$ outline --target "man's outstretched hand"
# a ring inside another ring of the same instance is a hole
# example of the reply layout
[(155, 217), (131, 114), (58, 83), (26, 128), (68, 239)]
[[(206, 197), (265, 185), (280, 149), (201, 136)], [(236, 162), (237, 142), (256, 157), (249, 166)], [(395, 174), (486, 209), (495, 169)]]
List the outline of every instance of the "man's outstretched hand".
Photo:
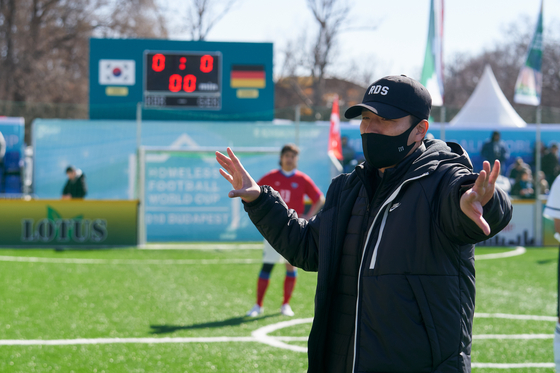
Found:
[(246, 202), (251, 202), (257, 199), (260, 194), (260, 188), (248, 173), (230, 148), (228, 146), (227, 151), (229, 157), (219, 152), (216, 152), (216, 159), (223, 169), (220, 169), (220, 173), (225, 179), (231, 183), (233, 190), (228, 193), (229, 198), (239, 197)]
[(461, 197), (460, 202), (461, 211), (479, 226), (486, 235), (490, 235), (491, 231), (490, 227), (482, 215), (483, 213), (483, 207), (492, 199), (495, 189), (495, 184), (497, 179), (500, 174), (500, 163), (497, 159), (492, 170), (489, 162), (484, 160), (483, 169), (480, 173), (473, 187), (465, 192)]

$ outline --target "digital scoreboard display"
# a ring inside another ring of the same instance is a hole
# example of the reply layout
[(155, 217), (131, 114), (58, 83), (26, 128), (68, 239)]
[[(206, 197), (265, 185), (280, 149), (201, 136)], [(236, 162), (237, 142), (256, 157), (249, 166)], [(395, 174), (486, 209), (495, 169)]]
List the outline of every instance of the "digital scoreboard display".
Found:
[(148, 39), (102, 39), (90, 38), (89, 119), (161, 120), (232, 121), (272, 121), (274, 117), (273, 43), (191, 41)]
[(217, 52), (144, 51), (144, 87), (143, 104), (147, 107), (169, 107), (210, 110), (220, 110), (222, 106), (222, 54)]

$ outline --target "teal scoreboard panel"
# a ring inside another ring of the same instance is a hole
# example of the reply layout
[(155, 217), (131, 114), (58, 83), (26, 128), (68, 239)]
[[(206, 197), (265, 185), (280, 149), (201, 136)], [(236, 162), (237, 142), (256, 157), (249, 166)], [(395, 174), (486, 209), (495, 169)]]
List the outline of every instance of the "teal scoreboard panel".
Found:
[(135, 119), (137, 115), (137, 104), (142, 103), (142, 120), (216, 120), (270, 121), (274, 118), (273, 49), (272, 43), (253, 43), (120, 39), (90, 39), (90, 119)]

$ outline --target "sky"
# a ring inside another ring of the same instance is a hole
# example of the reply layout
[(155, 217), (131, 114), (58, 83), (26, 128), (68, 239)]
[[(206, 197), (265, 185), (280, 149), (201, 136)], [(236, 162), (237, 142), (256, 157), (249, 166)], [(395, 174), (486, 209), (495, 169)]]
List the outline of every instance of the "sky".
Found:
[[(356, 66), (365, 73), (369, 72), (375, 80), (386, 75), (403, 74), (420, 79), (428, 31), (430, 0), (347, 0), (352, 7), (348, 25), (352, 27), (368, 27), (372, 30), (343, 32), (338, 39), (334, 57), (335, 73), (343, 77), (350, 72), (351, 67)], [(526, 21), (530, 22), (532, 31), (536, 23), (541, 0), (446, 0), (444, 6), (444, 35), (443, 46), (444, 64), (458, 53), (476, 55), (505, 39), (506, 26), (519, 21), (521, 30), (526, 29)], [(305, 32), (309, 38), (313, 36), (317, 27), (306, 5), (306, 0), (238, 0), (239, 2), (209, 33), (206, 41), (274, 42), (275, 75), (279, 72), (286, 43), (290, 40), (296, 40)], [(554, 27), (560, 31), (560, 0), (544, 0), (544, 32)], [(172, 30), (171, 39), (189, 39), (186, 35)], [(188, 0), (175, 0), (178, 7)]]

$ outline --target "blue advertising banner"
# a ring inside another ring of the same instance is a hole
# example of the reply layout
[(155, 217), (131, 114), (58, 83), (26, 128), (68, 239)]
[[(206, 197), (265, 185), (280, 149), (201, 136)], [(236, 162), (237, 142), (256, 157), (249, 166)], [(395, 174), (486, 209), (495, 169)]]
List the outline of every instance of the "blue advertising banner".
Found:
[[(229, 198), (228, 193), (232, 186), (220, 175), (214, 152), (208, 152), (150, 152), (146, 153), (145, 208), (145, 219), (149, 241), (256, 241), (262, 238), (243, 209), (240, 198)], [(278, 160), (279, 149), (274, 149), (269, 153), (235, 152), (251, 175), (264, 175)]]
[(24, 144), (24, 117), (0, 117), (0, 130), (6, 142), (6, 152), (14, 151), (18, 152), (22, 158), (23, 154)]
[[(508, 167), (514, 162), (516, 157), (522, 157), (525, 162), (534, 166), (535, 157), (534, 153), (535, 149), (536, 127), (532, 125), (522, 128), (473, 129), (461, 127), (451, 127), (446, 125), (445, 132), (445, 141), (458, 143), (466, 150), (469, 155), (474, 167), (477, 171), (482, 169), (482, 161), (481, 150), (484, 143), (489, 140), (493, 131), (496, 130), (500, 132), (501, 138), (505, 143), (511, 155), (503, 167)], [(341, 126), (341, 136), (347, 136), (349, 145), (355, 150), (357, 159), (362, 159), (363, 155), (359, 125), (345, 124)], [(541, 126), (541, 140), (544, 146), (549, 147), (552, 143), (556, 143), (560, 142), (560, 124)], [(440, 124), (431, 124), (428, 134), (437, 139), (441, 138)]]
[[(69, 165), (73, 165), (83, 171), (87, 177), (88, 189), (87, 199), (134, 199), (136, 178), (137, 126), (135, 121), (102, 120), (96, 121), (76, 120), (38, 119), (33, 122), (34, 170), (34, 191), (38, 198), (54, 199), (59, 198), (66, 180), (65, 168)], [(300, 152), (298, 168), (310, 176), (321, 190), (325, 194), (331, 180), (329, 159), (326, 155), (328, 147), (329, 125), (319, 125), (309, 124), (301, 125), (297, 133), (294, 125), (276, 125), (269, 122), (252, 123), (248, 122), (227, 123), (221, 122), (171, 122), (147, 121), (142, 123), (141, 134), (142, 146), (171, 147), (178, 148), (211, 147), (225, 151), (226, 147), (274, 147), (279, 149), (287, 143), (299, 143)], [(276, 159), (268, 164), (266, 172), (278, 167), (279, 153)], [(264, 173), (253, 175), (259, 179)], [(214, 161), (213, 165), (217, 168), (218, 164)]]

